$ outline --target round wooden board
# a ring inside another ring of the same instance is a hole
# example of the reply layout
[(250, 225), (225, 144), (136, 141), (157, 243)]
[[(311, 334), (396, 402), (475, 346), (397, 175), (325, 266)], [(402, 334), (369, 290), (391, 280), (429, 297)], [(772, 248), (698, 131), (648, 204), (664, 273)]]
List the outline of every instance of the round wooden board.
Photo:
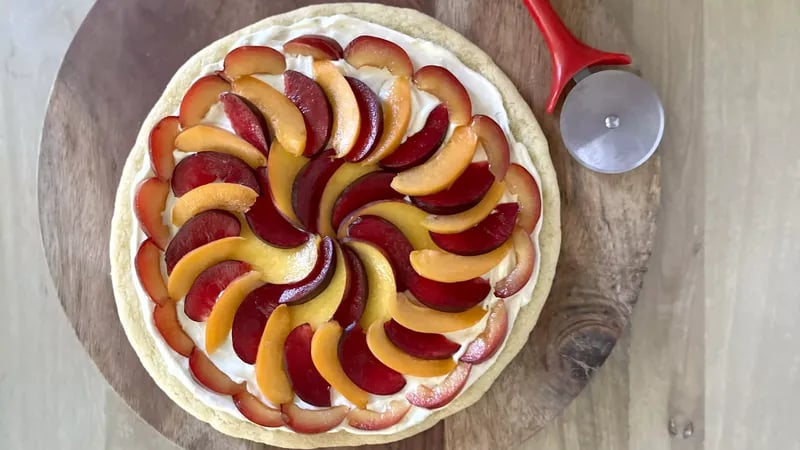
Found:
[[(55, 83), (45, 121), (39, 161), (39, 205), (44, 246), (61, 303), (81, 342), (114, 389), (151, 425), (181, 446), (193, 448), (258, 448), (263, 446), (223, 435), (185, 413), (157, 388), (132, 350), (118, 321), (109, 276), (108, 240), (114, 197), (121, 170), (141, 123), (176, 69), (196, 51), (214, 40), (259, 19), (319, 1), (261, 0), (169, 2), (154, 0), (127, 2), (99, 0), (90, 12), (69, 49)], [(628, 320), (639, 291), (652, 245), (660, 193), (658, 156), (634, 172), (619, 176), (599, 175), (582, 168), (569, 157), (560, 140), (556, 118), (542, 113), (550, 81), (549, 53), (521, 2), (473, 0), (398, 0), (385, 3), (419, 9), (460, 32), (488, 52), (515, 83), (534, 110), (548, 136), (561, 190), (563, 235), (561, 255), (552, 292), (528, 344), (481, 401), (422, 434), (390, 446), (399, 449), (467, 449), (510, 448), (530, 437), (574, 398), (610, 352)], [(582, 38), (601, 48), (632, 52), (633, 46), (610, 17), (630, 4), (629, 0), (610, 1), (613, 12), (591, 0), (563, 0), (557, 7), (567, 23)]]

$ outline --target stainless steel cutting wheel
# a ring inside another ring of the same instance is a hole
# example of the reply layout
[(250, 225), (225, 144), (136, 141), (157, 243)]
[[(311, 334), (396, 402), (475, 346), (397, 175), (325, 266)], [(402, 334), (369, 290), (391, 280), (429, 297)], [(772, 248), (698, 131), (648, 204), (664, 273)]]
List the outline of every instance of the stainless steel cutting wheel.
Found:
[(560, 125), (563, 141), (571, 155), (589, 169), (604, 173), (622, 173), (633, 169), (644, 163), (656, 150), (664, 131), (664, 112), (663, 107), (654, 89), (648, 82), (629, 72), (618, 70), (603, 70), (589, 75), (578, 82), (565, 99), (560, 118)]

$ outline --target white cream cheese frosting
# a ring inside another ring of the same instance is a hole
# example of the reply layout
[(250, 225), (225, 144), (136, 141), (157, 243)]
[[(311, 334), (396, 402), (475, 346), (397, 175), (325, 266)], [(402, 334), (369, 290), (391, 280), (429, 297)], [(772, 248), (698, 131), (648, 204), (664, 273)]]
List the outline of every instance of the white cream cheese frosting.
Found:
[[(540, 179), (526, 148), (513, 139), (500, 92), (480, 74), (468, 68), (452, 53), (437, 45), (370, 22), (343, 15), (304, 19), (290, 26), (273, 26), (240, 39), (230, 49), (245, 45), (263, 45), (282, 50), (284, 42), (303, 34), (320, 34), (335, 39), (344, 47), (353, 39), (361, 35), (378, 36), (396, 43), (406, 51), (416, 68), (432, 64), (446, 67), (463, 84), (470, 96), (473, 114), (482, 114), (493, 118), (505, 132), (511, 146), (511, 160), (527, 169), (539, 184)], [(134, 282), (148, 331), (156, 337), (157, 350), (173, 375), (202, 402), (212, 408), (226, 412), (243, 420), (247, 420), (235, 407), (230, 397), (209, 391), (194, 381), (188, 366), (188, 359), (176, 353), (164, 342), (153, 322), (153, 304), (135, 276)], [(235, 353), (229, 336), (225, 343), (209, 356), (212, 362), (235, 382), (246, 382), (249, 392), (269, 404), (257, 388), (254, 366), (242, 362)], [(360, 79), (383, 98), (386, 88), (393, 77), (387, 70), (369, 67), (355, 68), (341, 60), (334, 62), (342, 73)], [(412, 86), (412, 118), (406, 137), (422, 129), (429, 113), (440, 102), (437, 98)], [(392, 400), (405, 398), (406, 393), (423, 384), (432, 388), (446, 377), (422, 378), (406, 376), (407, 383), (403, 390), (390, 396), (370, 395), (368, 410), (383, 411)], [(537, 257), (533, 275), (522, 290), (505, 300), (510, 331), (520, 310), (529, 302), (538, 277), (539, 261)], [(398, 423), (385, 429), (366, 432), (342, 424), (330, 431), (346, 430), (355, 434), (368, 433), (390, 434), (417, 424), (431, 413), (428, 409), (412, 406), (407, 415)], [(186, 316), (181, 299), (177, 305), (179, 322), (198, 348), (205, 350), (205, 323), (194, 322)], [(460, 344), (462, 348), (452, 357), (457, 360), (469, 344), (485, 327), (488, 314), (478, 323), (467, 329), (445, 334), (449, 339)], [(287, 69), (295, 70), (313, 78), (311, 57), (286, 55)], [(219, 103), (209, 110), (202, 122), (233, 131)], [(492, 285), (514, 268), (513, 252), (487, 275)], [(499, 353), (500, 349), (486, 362), (473, 366), (463, 392), (491, 366)], [(132, 222), (131, 262), (146, 237), (137, 220)], [(282, 75), (257, 75), (261, 79), (283, 93), (284, 88)], [(136, 184), (153, 175), (146, 162), (137, 173)], [(331, 388), (333, 405), (350, 405), (345, 398)], [(532, 235), (537, 256), (539, 252), (538, 236), (541, 228), (541, 218)], [(222, 61), (205, 67), (202, 76), (222, 69)], [(498, 299), (491, 294), (482, 303), (489, 310)], [(295, 402), (304, 409), (319, 409), (303, 402), (295, 396)], [(167, 201), (166, 218), (174, 203), (174, 197), (171, 193)], [(315, 256), (315, 247), (309, 246), (308, 255), (311, 262)], [(514, 196), (507, 193), (501, 202), (515, 201)], [(479, 149), (474, 160), (485, 159), (485, 154)], [(176, 161), (188, 155), (175, 151)], [(173, 235), (177, 230), (165, 219)]]

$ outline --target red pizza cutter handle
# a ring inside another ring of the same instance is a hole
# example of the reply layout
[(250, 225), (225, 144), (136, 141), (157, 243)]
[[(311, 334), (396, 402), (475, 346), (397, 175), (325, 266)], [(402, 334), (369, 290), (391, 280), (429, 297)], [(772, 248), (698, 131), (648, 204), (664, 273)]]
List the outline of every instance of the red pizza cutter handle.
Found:
[(552, 66), (552, 83), (546, 109), (547, 113), (553, 113), (559, 98), (567, 83), (580, 71), (588, 67), (596, 65), (626, 65), (631, 63), (631, 57), (625, 54), (604, 52), (591, 47), (578, 40), (566, 27), (550, 4), (549, 0), (522, 0), (543, 35), (551, 54)]

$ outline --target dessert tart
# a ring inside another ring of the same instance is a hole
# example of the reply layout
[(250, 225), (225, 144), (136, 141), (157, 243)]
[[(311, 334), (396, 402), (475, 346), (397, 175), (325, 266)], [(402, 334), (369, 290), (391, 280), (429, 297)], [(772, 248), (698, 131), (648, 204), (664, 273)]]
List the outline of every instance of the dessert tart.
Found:
[(111, 238), (112, 278), (120, 319), (135, 351), (159, 386), (184, 409), (226, 434), (280, 446), (301, 448), (391, 442), (420, 432), (478, 400), (526, 341), (549, 291), (560, 242), (558, 192), (545, 140), (532, 113), (512, 84), (484, 53), (455, 32), (417, 11), (370, 4), (332, 4), (304, 8), (266, 19), (211, 44), (180, 68), (147, 118), (125, 166), (116, 199)]

